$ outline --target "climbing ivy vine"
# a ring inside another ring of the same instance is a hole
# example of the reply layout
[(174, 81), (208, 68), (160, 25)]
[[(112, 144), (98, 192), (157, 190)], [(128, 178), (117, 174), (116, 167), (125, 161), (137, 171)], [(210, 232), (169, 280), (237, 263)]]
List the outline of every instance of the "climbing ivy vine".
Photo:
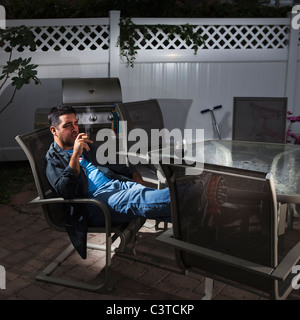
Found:
[(180, 25), (166, 25), (162, 24), (152, 25), (137, 25), (132, 22), (131, 18), (121, 18), (120, 23), (120, 35), (118, 39), (118, 45), (120, 48), (120, 52), (121, 56), (125, 57), (126, 61), (129, 66), (133, 67), (136, 57), (138, 47), (135, 42), (140, 39), (140, 34), (144, 35), (142, 41), (141, 39), (141, 44), (145, 43), (151, 39), (151, 33), (156, 34), (160, 29), (164, 33), (168, 35), (168, 40), (174, 39), (175, 36), (178, 36), (185, 41), (187, 45), (192, 45), (195, 54), (197, 54), (198, 50), (201, 46), (205, 46), (205, 41), (199, 31), (195, 32), (194, 27), (188, 24)]

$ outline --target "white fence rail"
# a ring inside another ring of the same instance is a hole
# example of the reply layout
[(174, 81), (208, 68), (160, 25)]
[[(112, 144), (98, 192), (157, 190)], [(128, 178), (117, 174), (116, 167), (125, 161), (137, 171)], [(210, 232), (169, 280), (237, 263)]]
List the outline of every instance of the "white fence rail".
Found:
[[(31, 20), (7, 20), (7, 26), (28, 25), (35, 34), (38, 46), (36, 51), (32, 52), (28, 48), (21, 52), (15, 52), (14, 56), (32, 57), (32, 61), (39, 65), (38, 76), (43, 80), (49, 80), (46, 85), (24, 87), (6, 112), (0, 118), (0, 136), (4, 132), (9, 132), (7, 141), (0, 141), (0, 161), (4, 151), (14, 147), (14, 135), (33, 128), (35, 108), (50, 106), (61, 102), (60, 85), (54, 80), (76, 77), (119, 77), (122, 85), (123, 101), (132, 101), (152, 98), (165, 99), (188, 99), (192, 101), (189, 113), (184, 121), (186, 128), (205, 128), (205, 138), (212, 138), (214, 134), (209, 118), (200, 114), (200, 110), (215, 105), (222, 104), (223, 108), (216, 116), (223, 139), (231, 137), (232, 102), (234, 96), (287, 97), (289, 109), (300, 116), (300, 70), (300, 42), (299, 31), (291, 27), (291, 18), (225, 19), (135, 18), (131, 21), (137, 25), (180, 25), (189, 24), (205, 38), (205, 45), (199, 48), (198, 53), (178, 35), (170, 39), (161, 29), (151, 30), (151, 38), (145, 41), (141, 32), (136, 40), (137, 52), (134, 68), (128, 67), (124, 58), (120, 57), (120, 48), (116, 45), (120, 32), (120, 12), (112, 10), (108, 18), (79, 19)], [(4, 65), (8, 55), (3, 47), (0, 52), (0, 67)], [(14, 115), (21, 110), (26, 110), (25, 124), (23, 115), (19, 121)], [(1, 100), (6, 98), (6, 92), (2, 92)]]

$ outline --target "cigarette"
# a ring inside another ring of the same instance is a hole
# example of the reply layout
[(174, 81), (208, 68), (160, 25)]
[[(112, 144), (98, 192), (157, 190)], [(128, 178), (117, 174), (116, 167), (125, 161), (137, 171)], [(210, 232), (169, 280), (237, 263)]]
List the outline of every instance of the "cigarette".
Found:
[(80, 138), (84, 139), (88, 139), (88, 136), (86, 135), (84, 135)]

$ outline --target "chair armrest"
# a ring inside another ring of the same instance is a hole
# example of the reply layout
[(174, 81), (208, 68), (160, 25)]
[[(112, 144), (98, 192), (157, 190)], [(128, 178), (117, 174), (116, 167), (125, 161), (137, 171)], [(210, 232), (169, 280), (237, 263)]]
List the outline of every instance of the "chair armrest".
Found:
[(272, 272), (273, 272), (274, 268), (269, 267), (255, 263), (251, 261), (245, 260), (216, 251), (192, 244), (173, 238), (173, 229), (171, 228), (156, 238), (158, 240), (162, 242), (170, 245), (178, 249), (201, 256), (202, 257), (210, 259), (220, 263), (222, 263), (245, 270), (251, 272), (262, 275), (268, 278)]
[(61, 197), (52, 198), (40, 199), (40, 197), (38, 197), (29, 202), (29, 204), (42, 204), (61, 203), (76, 203), (74, 204), (87, 203), (94, 204), (101, 208), (104, 212), (105, 215), (105, 212), (109, 213), (109, 210), (106, 204), (103, 202), (99, 200), (92, 198), (81, 198), (65, 199)]
[(273, 272), (272, 271), (271, 277), (277, 280), (284, 281), (291, 272), (292, 268), (296, 265), (300, 259), (300, 242), (298, 242), (288, 253), (278, 265)]
[(61, 197), (52, 198), (44, 199), (40, 199), (40, 197), (38, 197), (29, 202), (29, 204), (41, 204), (39, 205), (48, 204), (61, 203), (65, 203), (84, 204), (82, 203), (89, 204), (94, 204), (98, 206), (102, 211), (104, 215), (106, 223), (105, 222), (106, 230), (110, 235), (111, 225), (111, 217), (110, 212), (106, 204), (103, 202), (99, 200), (92, 198), (83, 198), (65, 199)]

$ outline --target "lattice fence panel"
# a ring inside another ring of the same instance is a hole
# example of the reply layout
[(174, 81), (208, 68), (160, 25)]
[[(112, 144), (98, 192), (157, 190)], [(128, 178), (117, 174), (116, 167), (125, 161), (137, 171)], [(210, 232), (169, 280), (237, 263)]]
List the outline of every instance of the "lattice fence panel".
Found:
[[(30, 27), (36, 38), (37, 49), (35, 51), (40, 52), (69, 51), (78, 50), (82, 51), (87, 50), (109, 50), (109, 40), (110, 36), (109, 31), (109, 26), (101, 25), (96, 25), (94, 26), (52, 26)], [(23, 51), (30, 51), (29, 47), (25, 47)], [(8, 51), (8, 48), (4, 46), (2, 50)]]
[[(203, 25), (201, 26), (193, 26), (195, 32), (200, 32), (206, 42), (202, 49), (278, 49), (286, 48), (288, 44), (289, 25)], [(87, 50), (108, 50), (110, 45), (110, 34), (108, 25), (93, 25), (89, 26), (53, 26), (33, 27), (31, 28), (36, 38), (37, 48), (36, 52), (44, 52), (67, 51), (78, 50), (82, 51)], [(137, 49), (144, 50), (178, 50), (193, 49), (193, 44), (191, 41), (187, 43), (179, 34), (170, 36), (159, 28), (148, 28), (147, 40), (139, 30), (135, 45)], [(8, 48), (4, 46), (3, 50), (8, 51)], [(29, 47), (23, 50), (30, 51)]]
[[(202, 49), (279, 49), (286, 48), (288, 41), (289, 26), (285, 25), (220, 25), (216, 26), (210, 25), (204, 26), (194, 26), (194, 32), (200, 32), (205, 41), (205, 47)], [(186, 49), (193, 49), (193, 42), (187, 42), (179, 35), (174, 35), (170, 37), (160, 29), (156, 28), (148, 28), (149, 35), (146, 40), (141, 32), (138, 33), (140, 37), (136, 40), (136, 47), (141, 50)]]

